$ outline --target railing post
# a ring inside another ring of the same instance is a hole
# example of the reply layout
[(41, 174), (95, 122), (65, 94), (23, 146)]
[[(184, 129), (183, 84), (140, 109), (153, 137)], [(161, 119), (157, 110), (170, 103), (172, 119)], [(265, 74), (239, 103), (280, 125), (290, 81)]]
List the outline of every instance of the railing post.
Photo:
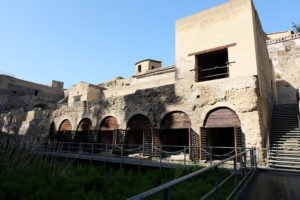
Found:
[(160, 171), (162, 168), (162, 145), (160, 145)]
[(209, 152), (210, 156), (209, 154), (210, 160), (210, 166), (212, 166), (212, 147), (210, 145), (209, 150), (210, 148)]
[(254, 169), (255, 165), (255, 150), (253, 147), (251, 150), (251, 167), (253, 167)]
[(242, 166), (243, 168), (243, 163), (241, 162), (243, 162), (242, 158), (243, 158), (241, 153), (239, 157), (240, 165), (240, 174), (243, 175)]
[(94, 143), (92, 143), (92, 148), (91, 153), (93, 156), (94, 152)]
[(141, 165), (141, 154), (140, 156), (141, 152), (141, 145), (139, 148), (139, 165), (138, 170), (140, 173)]
[(81, 151), (81, 144), (80, 142), (79, 151), (80, 153)]
[(214, 181), (216, 190), (215, 191), (215, 199), (218, 200), (219, 200), (219, 194), (218, 183), (219, 185), (218, 180), (218, 166), (215, 166), (214, 169)]
[[(257, 153), (257, 149), (255, 147), (254, 152), (254, 166), (257, 167), (258, 159)], [(267, 160), (268, 160), (268, 159), (267, 158)]]
[(164, 195), (163, 200), (170, 200), (170, 188), (168, 188), (164, 190), (164, 194), (163, 197)]
[(244, 156), (244, 163), (243, 161), (244, 169), (244, 173), (247, 174), (247, 152), (245, 152), (243, 158)]
[(186, 146), (184, 146), (184, 168), (186, 171)]
[(120, 169), (122, 169), (123, 161), (123, 143), (121, 146), (121, 158)]
[(107, 153), (108, 149), (108, 144), (106, 144), (105, 147), (105, 153)]
[(236, 158), (233, 159), (234, 165), (234, 189), (237, 185), (237, 168), (236, 164), (237, 164)]
[(68, 143), (68, 152), (70, 155), (70, 144), (72, 143)]

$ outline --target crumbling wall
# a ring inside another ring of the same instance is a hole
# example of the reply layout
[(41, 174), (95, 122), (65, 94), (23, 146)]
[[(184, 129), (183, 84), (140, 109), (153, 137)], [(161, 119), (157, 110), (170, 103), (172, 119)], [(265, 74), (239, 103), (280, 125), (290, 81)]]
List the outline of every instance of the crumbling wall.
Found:
[(275, 69), (275, 75), (277, 79), (281, 79), (287, 82), (293, 87), (299, 89), (300, 87), (300, 33), (298, 33), (293, 35), (285, 37), (275, 39), (267, 41), (270, 58)]
[(257, 78), (253, 76), (209, 81), (208, 82), (194, 83), (186, 80), (182, 80), (172, 84), (154, 88), (138, 90), (134, 94), (122, 95), (106, 98), (102, 101), (84, 102), (78, 102), (70, 106), (63, 106), (54, 111), (52, 115), (52, 119), (56, 127), (59, 127), (63, 120), (68, 119), (71, 121), (73, 129), (75, 130), (82, 118), (89, 118), (92, 122), (92, 129), (99, 130), (102, 120), (109, 116), (115, 117), (121, 129), (126, 129), (128, 120), (133, 116), (137, 114), (144, 114), (150, 121), (153, 128), (160, 128), (160, 124), (165, 115), (174, 111), (181, 111), (187, 114), (190, 118), (193, 130), (199, 134), (199, 130), (203, 125), (206, 116), (209, 111), (217, 107), (226, 107), (230, 108), (236, 112), (241, 120), (243, 133), (245, 137), (245, 142), (247, 146), (251, 146), (262, 147), (262, 133), (260, 127), (260, 121), (257, 104), (258, 100), (257, 95)]
[(17, 109), (19, 110), (13, 110), (8, 112), (4, 112), (0, 113), (0, 132), (2, 132), (8, 134), (30, 136), (41, 137), (48, 134), (50, 126), (50, 122), (51, 110), (43, 110), (37, 109), (30, 111), (25, 111), (21, 109)]
[(34, 106), (41, 104), (46, 105), (49, 107), (54, 107), (57, 102), (65, 96), (63, 90), (54, 88), (44, 85), (42, 85), (22, 80), (7, 76), (3, 75), (0, 75), (0, 111), (8, 111), (16, 109), (22, 109), (26, 111), (33, 109)]
[(258, 94), (259, 100), (258, 105), (259, 115), (261, 119), (260, 121), (261, 125), (260, 126), (262, 132), (266, 133), (263, 138), (263, 143), (267, 143), (268, 139), (269, 127), (270, 122), (271, 114), (273, 107), (274, 98), (276, 98), (276, 85), (275, 78), (274, 69), (269, 59), (269, 57), (266, 42), (267, 37), (262, 28), (262, 27), (257, 13), (253, 5), (253, 24), (256, 53), (256, 61), (258, 81)]

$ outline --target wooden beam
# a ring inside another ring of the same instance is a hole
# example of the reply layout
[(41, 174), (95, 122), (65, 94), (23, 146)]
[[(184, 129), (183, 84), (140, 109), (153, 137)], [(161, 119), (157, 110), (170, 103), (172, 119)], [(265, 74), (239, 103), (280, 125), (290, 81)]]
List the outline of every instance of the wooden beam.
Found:
[(189, 153), (191, 157), (191, 128), (187, 129), (189, 130)]
[[(237, 155), (238, 154), (237, 149), (237, 138), (236, 127), (234, 127), (234, 136), (235, 150), (235, 155)], [(238, 159), (236, 156), (236, 161), (238, 161)]]
[(209, 49), (205, 50), (192, 53), (188, 54), (188, 56), (194, 56), (196, 55), (208, 53), (221, 50), (226, 49), (230, 47), (236, 46), (238, 44), (234, 43), (231, 43), (233, 44), (230, 44), (222, 46)]
[(199, 160), (201, 161), (202, 159), (202, 145), (201, 136), (202, 136), (201, 132), (201, 128), (200, 126), (199, 133), (199, 151), (200, 155), (198, 156), (200, 156)]

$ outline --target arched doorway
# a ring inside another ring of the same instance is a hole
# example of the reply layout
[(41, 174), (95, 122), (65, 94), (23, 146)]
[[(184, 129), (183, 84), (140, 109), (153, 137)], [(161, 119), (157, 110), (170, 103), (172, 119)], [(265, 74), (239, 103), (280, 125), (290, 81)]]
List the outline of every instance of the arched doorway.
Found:
[(66, 119), (61, 122), (63, 123), (61, 123), (58, 131), (72, 131), (72, 126), (71, 122), (67, 119)]
[(114, 130), (119, 129), (119, 126), (117, 121), (115, 117), (110, 116), (105, 118), (104, 118), (100, 126), (100, 130), (97, 141), (104, 144), (113, 144), (114, 142)]
[[(227, 157), (238, 153), (238, 148), (242, 146), (242, 140), (241, 123), (238, 116), (234, 111), (229, 108), (224, 107), (220, 107), (213, 110), (208, 113), (205, 120), (203, 127), (200, 134), (200, 143), (201, 147), (205, 147), (210, 146), (209, 151), (213, 155), (212, 159), (223, 159)], [(202, 152), (200, 154), (203, 158), (200, 159), (205, 159), (206, 155)], [(203, 152), (203, 149), (199, 150)]]
[(92, 123), (90, 119), (86, 118), (85, 118), (81, 120), (77, 128), (76, 132), (75, 141), (78, 142), (87, 142), (92, 139), (90, 135), (93, 133), (91, 133), (92, 127)]
[(128, 144), (135, 144), (140, 145), (145, 143), (146, 138), (148, 138), (148, 133), (150, 133), (150, 138), (151, 136), (151, 130), (150, 132), (151, 127), (151, 123), (149, 119), (145, 116), (141, 114), (137, 114), (130, 118), (130, 119), (127, 124), (127, 129), (125, 139), (125, 143)]
[(49, 133), (48, 139), (51, 140), (55, 140), (56, 138), (55, 139), (56, 135), (56, 132), (55, 123), (53, 122), (50, 124)]
[(166, 147), (163, 148), (172, 151), (178, 151), (179, 149), (183, 149), (183, 147), (171, 147), (172, 146), (189, 146), (189, 136), (191, 125), (190, 119), (186, 113), (180, 111), (177, 111), (169, 113), (161, 120), (160, 140), (162, 145), (170, 145), (170, 147)]
[(61, 141), (71, 141), (72, 139), (72, 125), (70, 121), (71, 120), (66, 119), (64, 120), (63, 120), (59, 127), (57, 134), (58, 140)]

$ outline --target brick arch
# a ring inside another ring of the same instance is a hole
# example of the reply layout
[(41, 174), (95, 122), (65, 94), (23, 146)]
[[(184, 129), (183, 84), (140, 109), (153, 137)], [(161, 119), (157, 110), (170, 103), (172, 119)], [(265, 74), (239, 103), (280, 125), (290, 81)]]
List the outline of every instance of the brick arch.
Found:
[(85, 131), (92, 130), (92, 122), (89, 118), (85, 118), (80, 121), (78, 126), (77, 127), (77, 131)]
[[(233, 155), (232, 149), (229, 148), (234, 148), (234, 153), (237, 154), (241, 151), (238, 149), (244, 146), (244, 142), (243, 133), (241, 127), (241, 122), (238, 116), (235, 111), (228, 107), (216, 107), (207, 113), (200, 132), (200, 146), (205, 148), (205, 146), (216, 146), (220, 149), (212, 149), (212, 155), (218, 155), (218, 157), (213, 157), (213, 159), (218, 159), (222, 158), (223, 159), (229, 156)], [(207, 159), (206, 155), (202, 148), (200, 148), (200, 159)], [(220, 157), (220, 155), (224, 155), (224, 157)]]
[(117, 120), (116, 118), (112, 116), (107, 116), (109, 117), (105, 117), (102, 121), (100, 125), (100, 130), (110, 130), (119, 129), (119, 125)]
[(218, 107), (208, 112), (204, 121), (203, 127), (207, 128), (216, 127), (241, 127), (241, 123), (239, 118), (235, 111), (227, 107)]
[(168, 151), (176, 151), (183, 150), (183, 146), (189, 146), (190, 144), (189, 137), (191, 125), (191, 122), (189, 116), (185, 113), (181, 111), (173, 111), (165, 115), (160, 124), (160, 133), (159, 135), (160, 139), (160, 143), (167, 146), (162, 148)]
[[(149, 133), (149, 129), (151, 129), (151, 123), (149, 119), (149, 118), (142, 114), (137, 114), (133, 116), (132, 116), (127, 123), (127, 128), (125, 136), (125, 143), (128, 144), (132, 144), (139, 145), (145, 143), (146, 138), (144, 134)], [(131, 148), (135, 148), (133, 147), (128, 147)]]
[(151, 123), (148, 117), (142, 114), (137, 114), (133, 116), (132, 116), (127, 123), (127, 130), (133, 130), (150, 129), (151, 127)]
[(161, 121), (160, 126), (161, 129), (186, 129), (191, 128), (191, 122), (189, 116), (185, 113), (181, 111), (175, 111), (167, 113)]
[(59, 127), (58, 131), (72, 131), (72, 124), (70, 120), (66, 119), (64, 119), (61, 123)]

